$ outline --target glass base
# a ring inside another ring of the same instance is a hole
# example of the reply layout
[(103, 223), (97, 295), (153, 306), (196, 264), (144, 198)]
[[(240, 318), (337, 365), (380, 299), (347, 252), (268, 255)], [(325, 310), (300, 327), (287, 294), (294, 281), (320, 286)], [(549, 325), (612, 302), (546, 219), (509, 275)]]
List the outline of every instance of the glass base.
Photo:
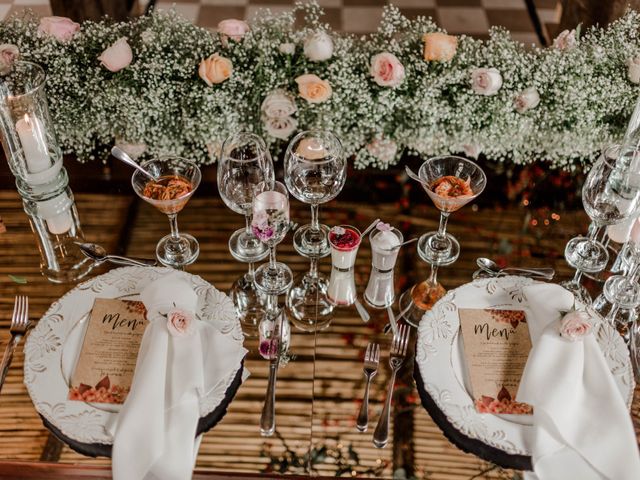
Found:
[(592, 305), (592, 298), (587, 290), (582, 284), (574, 282), (573, 280), (568, 280), (559, 284), (574, 295), (578, 301), (588, 306)]
[(281, 262), (276, 262), (275, 269), (271, 269), (268, 263), (260, 266), (255, 272), (254, 281), (257, 287), (262, 293), (270, 295), (279, 295), (285, 293), (291, 286), (293, 282), (293, 275), (291, 269), (285, 264)]
[(47, 278), (50, 282), (58, 284), (70, 283), (74, 283), (86, 277), (95, 267), (100, 265), (102, 262), (96, 262), (90, 259), (86, 258), (74, 264), (58, 265), (59, 268), (51, 268), (45, 263), (41, 263), (41, 272), (43, 276)]
[(320, 224), (320, 228), (319, 232), (313, 232), (311, 229), (311, 224), (306, 224), (295, 231), (293, 242), (294, 247), (299, 254), (308, 258), (314, 257), (317, 258), (322, 258), (330, 254), (330, 246), (328, 240), (329, 229), (326, 225)]
[(289, 312), (292, 324), (302, 331), (309, 332), (319, 331), (328, 327), (333, 317), (333, 311), (335, 307), (329, 301), (327, 297), (328, 281), (323, 275), (313, 277), (307, 272), (302, 276), (297, 278), (288, 293), (286, 299), (286, 307)]
[(268, 255), (268, 247), (251, 233), (247, 233), (245, 227), (234, 232), (229, 239), (228, 244), (230, 252), (235, 259), (241, 262), (257, 262), (265, 259)]
[(160, 263), (165, 266), (175, 268), (179, 268), (193, 263), (197, 258), (199, 254), (199, 245), (197, 241), (193, 236), (180, 232), (178, 241), (174, 239), (171, 234), (164, 237), (158, 242), (156, 249), (156, 255)]
[(246, 337), (257, 337), (259, 324), (266, 316), (266, 311), (264, 307), (264, 294), (257, 289), (251, 275), (245, 274), (234, 282), (230, 290), (229, 295), (234, 305), (241, 324), (242, 330)]
[(460, 253), (460, 246), (457, 240), (451, 235), (446, 232), (444, 241), (437, 237), (438, 232), (433, 231), (422, 235), (418, 241), (417, 249), (418, 253), (422, 260), (432, 265), (443, 266), (450, 265), (456, 261)]
[(640, 303), (640, 284), (631, 282), (630, 278), (620, 275), (609, 277), (605, 283), (603, 288), (603, 292), (606, 298), (610, 303), (615, 304), (624, 309), (635, 309)]
[(575, 237), (567, 243), (564, 254), (567, 263), (574, 268), (586, 273), (594, 273), (602, 271), (606, 266), (609, 259), (609, 255), (606, 248), (599, 242), (590, 240), (585, 237)]
[(438, 283), (432, 285), (427, 281), (423, 281), (402, 293), (399, 299), (399, 306), (402, 316), (407, 323), (412, 326), (417, 328), (425, 313), (432, 308), (435, 303), (446, 294), (446, 290)]

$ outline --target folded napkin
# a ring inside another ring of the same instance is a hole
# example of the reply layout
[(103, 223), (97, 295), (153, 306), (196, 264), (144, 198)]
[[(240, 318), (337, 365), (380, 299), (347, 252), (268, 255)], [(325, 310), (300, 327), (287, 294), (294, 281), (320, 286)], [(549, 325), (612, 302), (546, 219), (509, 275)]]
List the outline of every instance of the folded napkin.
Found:
[[(584, 480), (600, 479), (623, 480), (640, 479), (640, 457), (630, 414), (593, 333), (572, 342), (559, 335), (562, 312), (570, 311), (574, 304), (574, 296), (562, 287), (551, 284), (539, 284), (524, 288), (531, 316), (529, 323), (533, 346), (521, 381), (517, 399), (534, 405), (533, 417), (535, 436), (532, 447), (534, 474), (525, 474), (525, 478), (545, 480), (577, 479)], [(595, 328), (596, 318), (591, 318)]]
[(146, 306), (149, 323), (142, 339), (131, 389), (114, 427), (114, 439), (112, 457), (112, 471), (115, 480), (128, 480), (153, 479), (178, 480), (191, 478), (199, 443), (196, 438), (200, 399), (209, 393), (239, 366), (246, 353), (242, 346), (219, 332), (213, 324), (195, 319), (198, 297), (181, 272), (172, 272), (149, 284), (141, 293), (141, 300)]

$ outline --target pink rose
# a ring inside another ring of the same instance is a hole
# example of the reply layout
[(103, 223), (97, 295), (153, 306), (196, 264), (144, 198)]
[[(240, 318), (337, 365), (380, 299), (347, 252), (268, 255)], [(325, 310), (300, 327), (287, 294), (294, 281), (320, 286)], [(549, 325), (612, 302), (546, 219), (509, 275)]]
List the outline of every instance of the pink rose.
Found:
[(514, 101), (514, 107), (518, 113), (523, 113), (529, 110), (534, 108), (538, 105), (540, 101), (540, 97), (538, 92), (535, 87), (529, 87), (515, 96)]
[(471, 83), (473, 91), (477, 94), (488, 96), (495, 95), (501, 88), (503, 81), (500, 72), (494, 68), (477, 68), (472, 71), (471, 78)]
[(465, 155), (476, 160), (477, 160), (482, 151), (482, 147), (480, 144), (474, 143), (470, 143), (462, 145), (463, 152), (464, 150)]
[(19, 57), (19, 52), (18, 47), (12, 44), (2, 44), (0, 47), (0, 75), (4, 75), (8, 74), (11, 70), (14, 63)]
[(370, 73), (376, 83), (381, 86), (386, 87), (395, 87), (399, 85), (403, 82), (405, 75), (405, 71), (404, 67), (397, 57), (393, 54), (388, 52), (384, 52), (376, 55), (371, 58)]
[(112, 72), (117, 72), (129, 66), (133, 58), (133, 53), (127, 41), (126, 37), (122, 37), (114, 43), (102, 52), (102, 53), (98, 58), (106, 69)]
[(636, 56), (629, 59), (627, 62), (628, 71), (627, 72), (629, 80), (633, 83), (638, 84), (640, 83), (640, 56)]
[(561, 336), (572, 342), (580, 339), (591, 332), (592, 326), (589, 314), (584, 311), (572, 311), (566, 314), (565, 314), (561, 321), (560, 332)]
[(378, 159), (383, 164), (389, 164), (395, 159), (398, 149), (397, 144), (393, 140), (386, 138), (374, 138), (365, 147), (370, 154)]
[(40, 21), (38, 29), (38, 33), (53, 37), (59, 41), (64, 43), (70, 41), (73, 37), (80, 29), (80, 24), (77, 23), (66, 17), (52, 16), (48, 17), (43, 17)]
[(576, 34), (575, 28), (574, 30), (564, 30), (555, 38), (553, 43), (553, 47), (559, 50), (569, 50), (574, 49), (577, 43)]
[(228, 39), (235, 41), (240, 41), (249, 30), (249, 27), (247, 23), (241, 20), (233, 19), (226, 19), (218, 23), (217, 31), (220, 35), (223, 46), (228, 47)]
[(193, 316), (191, 313), (178, 309), (171, 309), (167, 315), (167, 329), (172, 336), (185, 336), (193, 334)]

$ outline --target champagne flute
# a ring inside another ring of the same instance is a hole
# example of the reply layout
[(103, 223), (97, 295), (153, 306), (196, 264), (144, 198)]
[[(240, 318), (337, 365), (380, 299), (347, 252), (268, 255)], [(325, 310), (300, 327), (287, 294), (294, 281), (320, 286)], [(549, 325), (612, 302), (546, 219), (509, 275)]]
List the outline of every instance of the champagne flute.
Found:
[(136, 194), (168, 216), (172, 233), (160, 239), (156, 247), (156, 256), (163, 265), (175, 268), (181, 268), (192, 263), (197, 259), (199, 252), (199, 246), (197, 240), (191, 235), (179, 232), (177, 221), (177, 215), (185, 206), (199, 185), (201, 178), (201, 173), (197, 165), (191, 161), (183, 158), (172, 156), (167, 156), (156, 159), (152, 159), (142, 163), (142, 167), (159, 180), (151, 179), (139, 170), (134, 171), (131, 182)]
[(294, 246), (299, 253), (304, 256), (321, 258), (329, 254), (330, 248), (327, 238), (329, 228), (319, 223), (319, 205), (335, 198), (343, 188), (346, 178), (346, 161), (340, 140), (332, 132), (319, 130), (300, 132), (289, 144), (285, 156), (284, 164), (285, 170), (285, 182), (290, 193), (297, 199), (311, 205), (311, 223), (298, 228), (294, 235)]
[(223, 144), (217, 172), (217, 180), (219, 192), (224, 203), (233, 211), (245, 215), (245, 228), (234, 231), (229, 240), (229, 250), (237, 260), (245, 262), (254, 262), (264, 259), (268, 254), (266, 245), (258, 240), (252, 232), (251, 227), (252, 203), (259, 187), (266, 185), (270, 189), (274, 181), (274, 172), (271, 157), (264, 141), (258, 136), (252, 133), (242, 132), (229, 136)]
[(276, 261), (276, 247), (285, 237), (290, 225), (289, 212), (289, 201), (286, 187), (280, 182), (274, 182), (273, 186), (262, 185), (261, 193), (257, 194), (253, 201), (253, 217), (251, 227), (254, 235), (269, 247), (269, 262), (259, 267), (255, 273), (255, 282), (258, 288), (266, 294), (277, 295), (284, 293), (292, 285), (293, 277), (291, 269), (283, 263)]

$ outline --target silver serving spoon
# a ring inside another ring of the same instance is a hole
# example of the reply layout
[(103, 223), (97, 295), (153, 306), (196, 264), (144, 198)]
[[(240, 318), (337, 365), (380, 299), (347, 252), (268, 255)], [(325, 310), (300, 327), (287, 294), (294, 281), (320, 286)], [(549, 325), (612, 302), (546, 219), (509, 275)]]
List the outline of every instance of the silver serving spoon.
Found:
[(393, 251), (400, 248), (401, 247), (414, 242), (418, 240), (418, 237), (414, 238), (413, 238), (402, 243), (389, 248), (384, 249), (382, 250), (389, 251)]
[(158, 181), (158, 177), (143, 168), (130, 157), (125, 151), (115, 145), (111, 150), (111, 154), (116, 158), (126, 164), (138, 170), (153, 181)]
[(361, 234), (361, 237), (365, 237), (380, 221), (380, 219), (378, 218), (372, 222)]
[(427, 185), (427, 182), (424, 181), (407, 166), (405, 164), (405, 170), (408, 176), (412, 179), (424, 185)]
[(550, 281), (554, 276), (556, 271), (552, 268), (530, 268), (508, 267), (501, 269), (492, 259), (481, 257), (476, 260), (476, 262), (479, 268), (493, 276), (508, 275), (509, 273), (518, 274), (524, 274), (544, 278)]
[(107, 254), (106, 250), (100, 245), (92, 243), (75, 242), (83, 253), (86, 256), (94, 260), (98, 263), (102, 263), (108, 261), (112, 263), (122, 265), (145, 266), (157, 266), (157, 259), (147, 259), (127, 257)]

